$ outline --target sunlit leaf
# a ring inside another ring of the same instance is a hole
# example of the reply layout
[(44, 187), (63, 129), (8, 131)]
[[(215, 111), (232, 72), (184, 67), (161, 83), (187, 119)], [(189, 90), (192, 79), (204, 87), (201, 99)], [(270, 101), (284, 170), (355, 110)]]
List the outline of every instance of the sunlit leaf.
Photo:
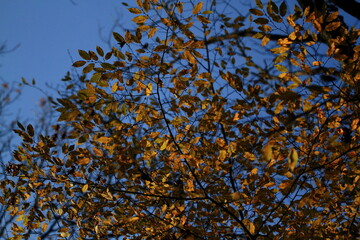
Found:
[(137, 8), (128, 8), (128, 11), (135, 14), (139, 14), (143, 12), (139, 9)]
[(194, 15), (199, 13), (203, 7), (203, 1), (202, 1), (198, 3), (197, 3), (192, 10), (192, 14), (194, 14)]
[(289, 167), (292, 172), (293, 172), (298, 162), (298, 154), (296, 150), (297, 149), (292, 148), (289, 153), (288, 158)]
[(139, 16), (135, 17), (131, 20), (134, 22), (138, 24), (144, 23), (148, 18), (147, 16)]

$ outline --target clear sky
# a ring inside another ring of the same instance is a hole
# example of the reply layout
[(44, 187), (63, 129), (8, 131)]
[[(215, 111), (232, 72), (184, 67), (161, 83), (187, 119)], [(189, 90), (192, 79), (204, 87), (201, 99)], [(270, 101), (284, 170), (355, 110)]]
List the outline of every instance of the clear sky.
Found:
[[(115, 20), (119, 17), (123, 26), (130, 25), (130, 19), (135, 15), (130, 15), (125, 7), (121, 4), (122, 0), (16, 0), (2, 0), (0, 4), (0, 45), (6, 42), (8, 49), (20, 44), (15, 51), (0, 56), (0, 79), (10, 83), (18, 83), (23, 77), (30, 82), (34, 78), (38, 86), (46, 91), (51, 92), (45, 85), (46, 83), (55, 87), (59, 84), (61, 79), (70, 68), (72, 64), (68, 51), (75, 61), (80, 59), (77, 52), (78, 49), (89, 50), (95, 50), (96, 45), (102, 46), (105, 50), (107, 46), (101, 39), (99, 29), (107, 36)], [(26, 87), (21, 97), (14, 106), (13, 111), (20, 111), (23, 118), (33, 118), (39, 99), (43, 96), (41, 92), (32, 88)]]

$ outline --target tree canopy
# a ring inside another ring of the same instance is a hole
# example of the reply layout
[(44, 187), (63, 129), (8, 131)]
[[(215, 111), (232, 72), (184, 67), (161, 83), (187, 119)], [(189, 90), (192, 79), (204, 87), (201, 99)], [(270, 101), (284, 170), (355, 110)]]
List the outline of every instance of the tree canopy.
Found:
[(20, 122), (15, 132), (24, 140), (13, 153), (14, 160), (7, 166), (8, 177), (1, 181), (1, 202), (18, 222), (13, 222), (9, 239), (26, 239), (34, 235), (40, 239), (248, 239), (354, 239), (359, 236), (360, 124), (360, 85), (359, 40), (360, 30), (356, 28), (354, 17), (339, 1), (298, 1), (298, 5), (284, 1), (257, 1), (240, 7), (234, 1), (182, 1), (136, 0), (133, 7), (123, 2), (124, 7), (133, 14), (134, 29), (112, 33), (115, 42), (110, 50), (97, 46), (92, 50), (79, 50), (79, 58), (72, 66), (82, 69), (83, 75), (79, 77), (68, 75), (63, 79), (69, 90), (53, 103), (60, 116), (53, 126), (54, 134), (38, 134), (32, 125), (23, 126)]

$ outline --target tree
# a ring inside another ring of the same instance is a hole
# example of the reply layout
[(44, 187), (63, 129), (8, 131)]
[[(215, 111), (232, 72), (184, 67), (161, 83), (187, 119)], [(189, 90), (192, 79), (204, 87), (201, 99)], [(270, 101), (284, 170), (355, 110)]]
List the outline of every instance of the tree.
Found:
[[(24, 126), (19, 124), (16, 131), (24, 141), (13, 154), (19, 168), (8, 170), (14, 179), (1, 183), (3, 194), (0, 201), (9, 205), (10, 214), (21, 216), (22, 226), (13, 222), (12, 239), (20, 239), (35, 235), (42, 239), (52, 223), (55, 238), (72, 239), (288, 239), (354, 239), (359, 236), (359, 133), (359, 31), (341, 16), (335, 5), (325, 1), (321, 9), (310, 6), (295, 6), (282, 2), (255, 0), (256, 4), (242, 12), (228, 2), (215, 1), (136, 1), (137, 6), (125, 6), (136, 16), (131, 20), (138, 26), (121, 34), (114, 31), (113, 36), (118, 44), (107, 52), (97, 45), (96, 51), (79, 50), (80, 59), (72, 65), (81, 68), (84, 74), (73, 93), (57, 100), (54, 104), (60, 116), (53, 129), (62, 124), (67, 127), (64, 144), (57, 144), (58, 135), (35, 135), (33, 125)], [(66, 76), (71, 89), (71, 76)]]

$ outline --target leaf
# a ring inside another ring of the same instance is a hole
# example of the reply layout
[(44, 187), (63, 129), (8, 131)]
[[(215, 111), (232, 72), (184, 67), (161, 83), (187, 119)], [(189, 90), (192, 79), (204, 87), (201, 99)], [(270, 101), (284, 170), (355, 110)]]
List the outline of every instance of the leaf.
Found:
[(203, 1), (200, 2), (194, 6), (194, 8), (192, 10), (192, 14), (196, 15), (197, 14), (200, 12), (203, 7)]
[(210, 22), (210, 20), (206, 17), (199, 15), (198, 14), (197, 18), (201, 23), (205, 24), (209, 24)]
[(290, 170), (293, 172), (298, 162), (298, 154), (296, 150), (297, 149), (292, 148), (289, 153), (288, 158), (288, 162)]
[(286, 14), (287, 12), (287, 6), (285, 1), (283, 1), (280, 6), (280, 14), (283, 18)]
[(82, 72), (85, 74), (91, 72), (94, 68), (95, 64), (93, 63), (88, 64), (87, 66), (83, 68)]
[(266, 18), (258, 18), (254, 20), (255, 23), (261, 25), (263, 25), (269, 23), (269, 20)]
[(267, 36), (269, 35), (265, 35), (262, 40), (261, 44), (263, 47), (267, 45), (267, 44), (270, 40), (271, 39)]
[(237, 200), (241, 199), (241, 194), (239, 192), (235, 192), (231, 194), (231, 196), (234, 201), (239, 201)]
[(88, 189), (89, 185), (87, 184), (85, 184), (82, 188), (82, 192), (85, 193)]
[(17, 125), (21, 130), (25, 131), (25, 129), (23, 125), (18, 121), (17, 120)]
[(86, 61), (80, 60), (75, 62), (71, 65), (74, 67), (80, 67), (86, 64)]
[(143, 4), (142, 0), (136, 0), (137, 5), (141, 8), (143, 8)]
[(111, 138), (109, 137), (101, 137), (95, 140), (100, 143), (106, 144), (110, 142), (111, 142)]
[(125, 39), (119, 34), (115, 32), (113, 32), (113, 36), (116, 41), (120, 43), (124, 43), (125, 41)]
[(30, 136), (33, 137), (34, 135), (34, 129), (32, 125), (30, 123), (27, 127), (27, 131)]
[(186, 60), (193, 64), (196, 64), (197, 62), (197, 61), (194, 56), (189, 52), (191, 51), (185, 50), (184, 51), (184, 56)]
[(271, 161), (273, 156), (273, 150), (272, 152), (273, 144), (268, 143), (268, 145), (267, 143), (263, 149), (263, 159), (267, 162)]
[(280, 47), (278, 48), (274, 48), (270, 50), (271, 52), (277, 54), (281, 54), (286, 52), (291, 48), (287, 47)]
[(261, 0), (255, 0), (257, 6), (262, 9), (263, 8), (263, 4), (262, 4)]
[(101, 157), (102, 155), (103, 157), (103, 153), (102, 150), (101, 150), (97, 148), (93, 148), (92, 151), (93, 149), (94, 154)]
[(327, 25), (326, 24), (325, 31), (331, 32), (329, 31), (333, 31), (335, 30), (341, 26), (341, 22), (333, 22), (331, 23)]
[(292, 185), (291, 182), (287, 181), (284, 181), (286, 182), (282, 182), (279, 186), (279, 189), (287, 189), (288, 188)]
[(117, 67), (112, 64), (108, 63), (101, 63), (100, 65), (106, 70), (115, 70), (116, 68)]
[(104, 52), (102, 48), (100, 46), (96, 46), (97, 53), (102, 57), (104, 56)]
[(158, 29), (154, 27), (153, 27), (149, 30), (148, 34), (148, 38), (152, 38), (157, 31)]
[(90, 53), (85, 52), (87, 51), (82, 50), (78, 50), (79, 55), (84, 59), (87, 60), (91, 60), (91, 58), (89, 54)]
[(248, 10), (250, 11), (249, 12), (257, 16), (262, 16), (265, 14), (263, 12), (257, 9), (253, 8)]
[(89, 159), (91, 158), (82, 158), (80, 159), (76, 162), (80, 165), (85, 165), (89, 164), (91, 160)]
[(288, 70), (285, 66), (278, 64), (274, 65), (274, 66), (278, 71), (283, 72), (288, 72)]
[(46, 223), (43, 223), (41, 228), (42, 232), (45, 232), (48, 228), (48, 223), (44, 222)]
[(139, 9), (137, 8), (128, 8), (128, 11), (135, 14), (139, 14), (143, 12)]
[(138, 16), (133, 18), (132, 21), (138, 24), (141, 24), (145, 22), (148, 18), (149, 17), (145, 16), (141, 15), (143, 16)]

